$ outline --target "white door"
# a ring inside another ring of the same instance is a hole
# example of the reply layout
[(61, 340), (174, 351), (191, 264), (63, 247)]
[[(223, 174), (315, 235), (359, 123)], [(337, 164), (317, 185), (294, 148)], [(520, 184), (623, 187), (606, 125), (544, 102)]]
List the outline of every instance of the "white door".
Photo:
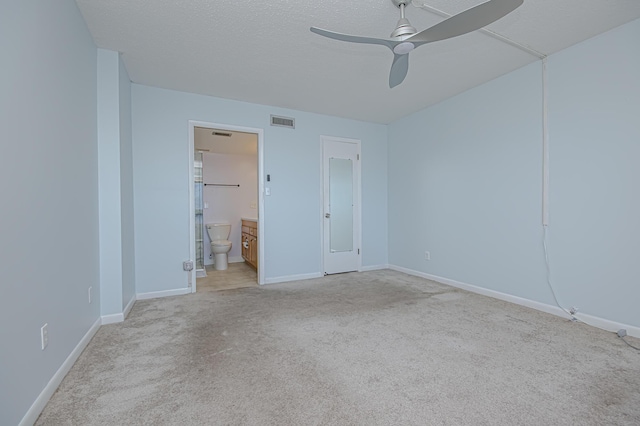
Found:
[(360, 141), (356, 140), (328, 137), (321, 137), (323, 156), (323, 262), (325, 275), (360, 270), (360, 166), (359, 162), (360, 150)]

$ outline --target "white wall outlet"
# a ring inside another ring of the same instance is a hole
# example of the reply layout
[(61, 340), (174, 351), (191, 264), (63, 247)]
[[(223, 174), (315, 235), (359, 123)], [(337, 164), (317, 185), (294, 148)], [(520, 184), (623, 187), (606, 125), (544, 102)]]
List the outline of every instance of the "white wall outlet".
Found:
[(88, 303), (91, 304), (92, 302), (92, 289), (91, 285), (88, 289)]
[(194, 262), (190, 260), (183, 262), (183, 270), (186, 271), (192, 271), (194, 268)]
[(429, 261), (430, 259), (431, 261), (430, 253), (429, 251), (425, 251), (425, 260)]
[(48, 325), (46, 322), (41, 328), (41, 349), (43, 350), (47, 347), (48, 343)]
[(204, 202), (204, 208), (207, 209), (209, 208), (209, 206), (208, 202)]

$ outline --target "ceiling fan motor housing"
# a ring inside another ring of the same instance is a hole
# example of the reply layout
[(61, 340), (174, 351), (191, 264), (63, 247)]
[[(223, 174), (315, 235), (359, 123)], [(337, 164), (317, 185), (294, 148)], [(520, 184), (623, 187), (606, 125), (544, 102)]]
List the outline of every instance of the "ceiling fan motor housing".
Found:
[(404, 39), (418, 32), (417, 31), (416, 28), (412, 26), (406, 18), (401, 18), (398, 22), (396, 27), (389, 37), (393, 38)]
[(411, 3), (411, 0), (392, 0), (393, 4), (400, 8), (401, 16), (397, 23), (396, 27), (389, 37), (393, 38), (403, 40), (414, 34), (418, 33), (417, 32), (416, 28), (411, 25), (409, 21), (405, 17), (404, 10), (405, 6)]

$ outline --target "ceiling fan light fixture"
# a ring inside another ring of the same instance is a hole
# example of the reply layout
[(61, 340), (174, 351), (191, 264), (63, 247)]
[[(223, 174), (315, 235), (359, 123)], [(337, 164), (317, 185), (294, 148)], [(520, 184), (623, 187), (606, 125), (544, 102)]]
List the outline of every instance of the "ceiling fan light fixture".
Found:
[(408, 42), (401, 42), (394, 47), (393, 50), (394, 53), (399, 55), (403, 55), (407, 54), (412, 51), (415, 47), (414, 43)]

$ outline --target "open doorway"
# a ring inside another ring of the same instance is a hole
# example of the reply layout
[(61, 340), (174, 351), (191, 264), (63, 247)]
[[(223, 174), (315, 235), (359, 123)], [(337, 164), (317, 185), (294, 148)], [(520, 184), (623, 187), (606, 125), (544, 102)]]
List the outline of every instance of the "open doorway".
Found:
[(264, 271), (263, 142), (263, 130), (215, 123), (189, 121), (190, 155), (189, 161), (190, 179), (190, 253), (196, 267), (191, 273), (192, 291), (233, 288), (264, 283)]

